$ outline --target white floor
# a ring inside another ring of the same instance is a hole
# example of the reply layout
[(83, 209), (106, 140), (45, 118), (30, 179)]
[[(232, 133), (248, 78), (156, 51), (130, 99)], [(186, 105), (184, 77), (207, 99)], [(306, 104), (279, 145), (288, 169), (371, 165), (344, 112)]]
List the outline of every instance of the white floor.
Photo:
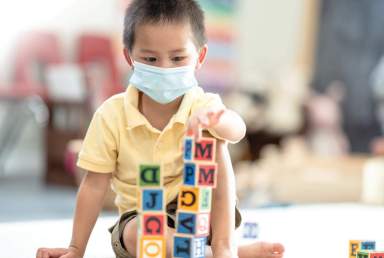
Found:
[[(282, 242), (286, 248), (286, 258), (342, 258), (348, 256), (348, 239), (359, 239), (376, 240), (378, 249), (384, 250), (384, 225), (383, 221), (384, 215), (384, 207), (371, 207), (352, 204), (333, 204), (331, 205), (299, 206), (250, 210), (243, 211), (243, 222), (257, 222), (259, 226), (259, 240), (278, 241)], [(33, 257), (37, 248), (42, 246), (49, 247), (62, 247), (67, 245), (70, 238), (72, 221), (68, 218), (58, 220), (50, 220), (23, 222), (16, 222), (0, 223), (0, 248), (2, 252), (1, 257), (12, 258)], [(85, 258), (114, 258), (110, 243), (110, 236), (107, 229), (117, 218), (113, 216), (107, 216), (99, 219), (90, 240)], [(238, 231), (240, 242), (245, 243), (255, 240), (244, 239), (240, 236), (245, 232), (241, 227)]]

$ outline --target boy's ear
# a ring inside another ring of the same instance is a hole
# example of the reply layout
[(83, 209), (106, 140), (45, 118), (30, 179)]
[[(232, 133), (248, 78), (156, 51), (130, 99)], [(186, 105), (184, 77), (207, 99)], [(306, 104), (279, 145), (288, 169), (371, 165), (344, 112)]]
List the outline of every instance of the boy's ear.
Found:
[(128, 49), (126, 48), (123, 49), (124, 56), (126, 60), (130, 67), (131, 67), (133, 66), (132, 61), (130, 57), (130, 54)]
[(200, 50), (198, 60), (196, 67), (196, 69), (200, 69), (204, 62), (206, 58), (208, 50), (208, 46), (205, 44)]

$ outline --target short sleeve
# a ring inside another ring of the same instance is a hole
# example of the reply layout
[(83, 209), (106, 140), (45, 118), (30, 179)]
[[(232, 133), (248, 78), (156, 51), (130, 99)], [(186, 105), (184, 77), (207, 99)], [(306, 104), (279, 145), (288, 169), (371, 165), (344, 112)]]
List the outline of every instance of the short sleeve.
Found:
[(81, 150), (78, 157), (77, 166), (83, 169), (94, 172), (105, 173), (115, 172), (117, 156), (117, 147), (116, 126), (112, 123), (111, 119), (107, 120), (105, 115), (99, 110), (95, 112), (83, 142)]

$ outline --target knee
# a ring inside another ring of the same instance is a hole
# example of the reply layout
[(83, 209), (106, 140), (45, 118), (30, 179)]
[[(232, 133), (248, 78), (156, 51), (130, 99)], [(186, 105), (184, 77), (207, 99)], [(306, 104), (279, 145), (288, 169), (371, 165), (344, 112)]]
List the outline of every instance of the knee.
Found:
[(134, 218), (125, 225), (123, 232), (123, 241), (125, 248), (130, 255), (136, 256), (137, 233), (137, 220), (138, 219)]

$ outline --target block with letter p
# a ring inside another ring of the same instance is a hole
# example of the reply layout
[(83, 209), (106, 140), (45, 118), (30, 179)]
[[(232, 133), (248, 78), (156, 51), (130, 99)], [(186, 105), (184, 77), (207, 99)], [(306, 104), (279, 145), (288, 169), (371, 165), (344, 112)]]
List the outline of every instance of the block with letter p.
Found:
[(183, 211), (191, 212), (195, 212), (210, 211), (211, 207), (212, 188), (206, 187), (198, 187), (182, 186), (179, 193), (178, 200), (178, 210)]
[(207, 240), (205, 237), (192, 237), (177, 235), (175, 235), (173, 241), (173, 257), (178, 258), (201, 258), (205, 257), (205, 247)]
[(166, 258), (166, 244), (165, 237), (163, 236), (140, 236), (139, 238), (137, 252), (137, 257), (144, 258)]

